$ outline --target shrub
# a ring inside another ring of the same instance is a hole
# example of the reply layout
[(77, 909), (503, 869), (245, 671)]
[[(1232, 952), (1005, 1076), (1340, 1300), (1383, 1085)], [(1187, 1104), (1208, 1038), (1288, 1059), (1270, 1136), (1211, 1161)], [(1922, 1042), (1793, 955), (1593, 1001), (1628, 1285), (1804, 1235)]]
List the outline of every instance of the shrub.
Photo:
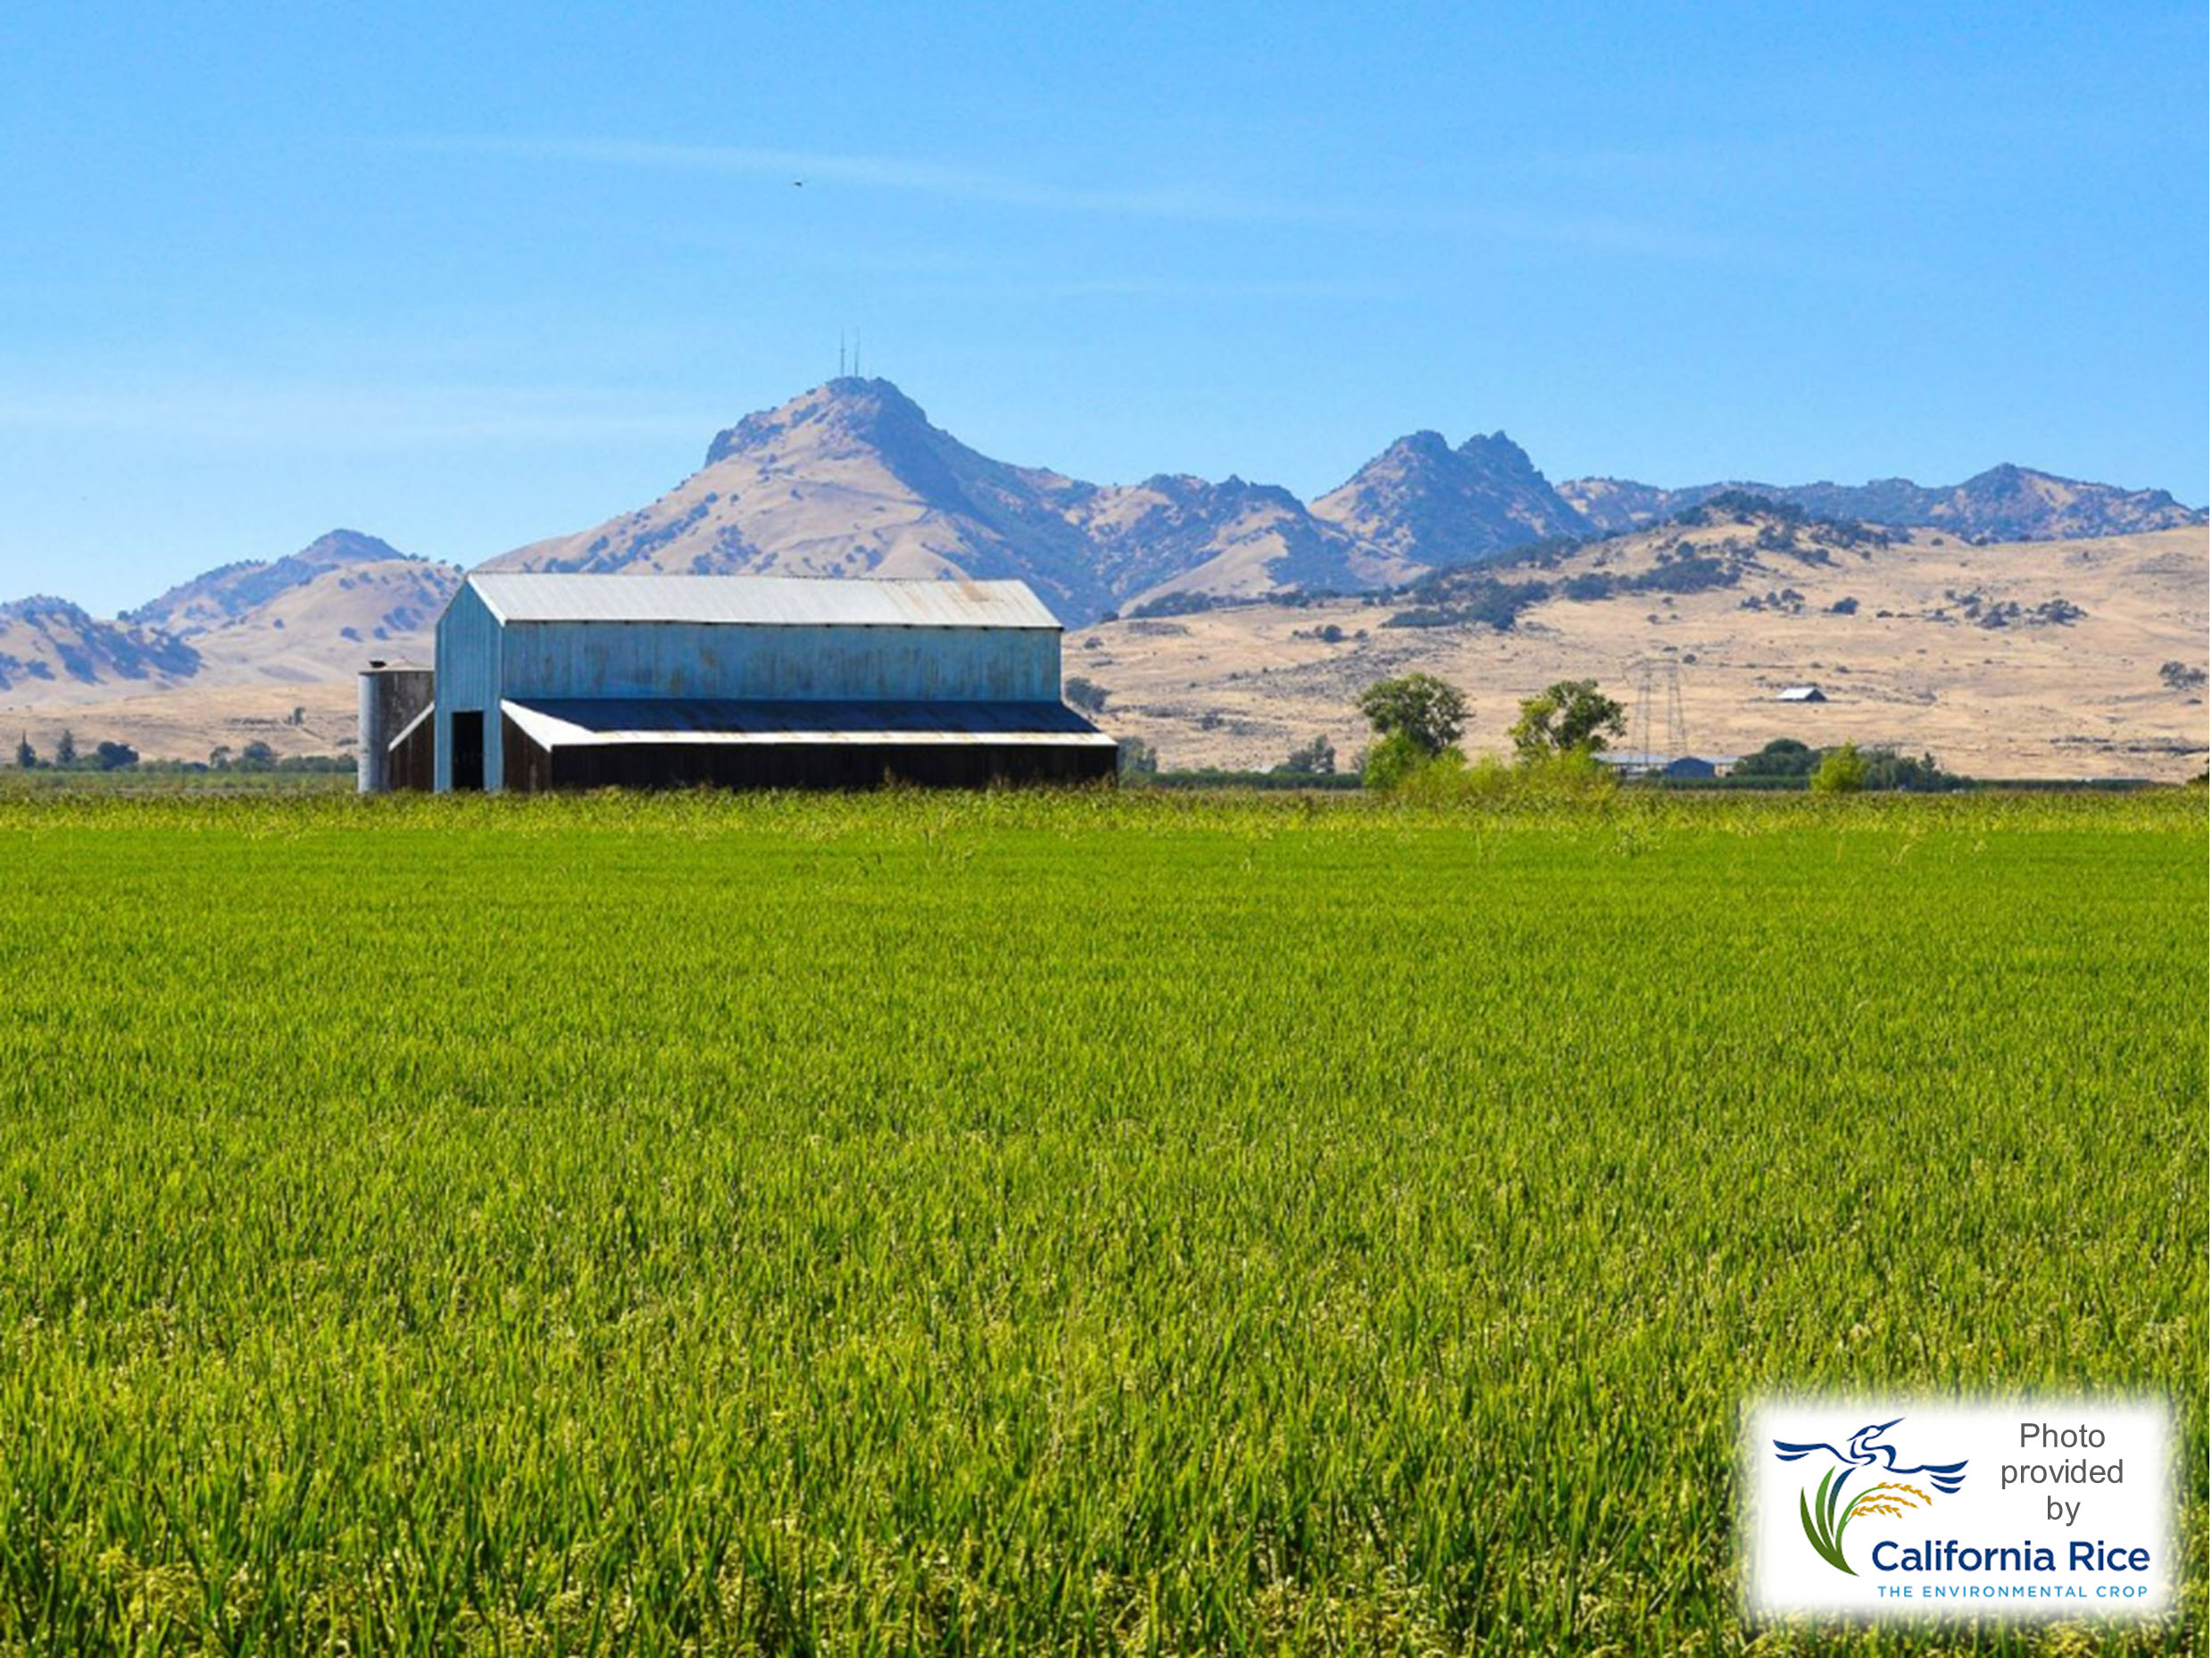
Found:
[(1392, 792), (1414, 804), (1434, 805), (1477, 804), (1588, 804), (1609, 798), (1617, 786), (1614, 771), (1584, 751), (1572, 750), (1513, 764), (1489, 754), (1469, 762), (1455, 751), (1412, 769)]
[(1366, 752), (1361, 770), (1362, 785), (1368, 790), (1380, 793), (1394, 793), (1414, 774), (1438, 758), (1418, 744), (1410, 734), (1401, 730), (1390, 733)]
[(1156, 747), (1139, 737), (1126, 736), (1117, 740), (1119, 771), (1124, 777), (1148, 777), (1156, 775), (1160, 768)]
[(1867, 767), (1855, 744), (1847, 742), (1840, 747), (1825, 752), (1812, 776), (1810, 787), (1815, 792), (1824, 794), (1853, 794), (1860, 791), (1866, 785)]
[(1317, 736), (1310, 742), (1293, 750), (1284, 762), (1273, 769), (1277, 773), (1295, 775), (1324, 776), (1335, 774), (1337, 769), (1336, 755), (1333, 745), (1326, 736)]
[(1744, 778), (1798, 778), (1809, 776), (1819, 764), (1819, 753), (1803, 742), (1785, 737), (1774, 739), (1756, 753), (1741, 757), (1734, 769), (1734, 775)]

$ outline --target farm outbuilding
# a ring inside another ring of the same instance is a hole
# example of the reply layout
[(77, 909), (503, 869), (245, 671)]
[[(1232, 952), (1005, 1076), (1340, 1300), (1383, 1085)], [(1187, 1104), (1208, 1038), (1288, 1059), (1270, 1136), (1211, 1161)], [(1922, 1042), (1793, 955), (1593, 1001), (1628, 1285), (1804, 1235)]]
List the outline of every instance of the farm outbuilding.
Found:
[(1021, 581), (834, 579), (766, 577), (478, 572), (465, 579), (438, 623), (430, 747), (437, 791), (677, 786), (869, 787), (892, 779), (941, 787), (1106, 779), (1117, 772), (1116, 744), (1060, 701), (1060, 624)]
[(1775, 700), (1782, 703), (1805, 704), (1826, 703), (1829, 699), (1819, 686), (1808, 684), (1785, 687), (1778, 693)]
[(1735, 763), (1735, 755), (1676, 755), (1635, 751), (1600, 750), (1594, 757), (1626, 779), (1657, 777), (1676, 779), (1707, 779), (1727, 776)]

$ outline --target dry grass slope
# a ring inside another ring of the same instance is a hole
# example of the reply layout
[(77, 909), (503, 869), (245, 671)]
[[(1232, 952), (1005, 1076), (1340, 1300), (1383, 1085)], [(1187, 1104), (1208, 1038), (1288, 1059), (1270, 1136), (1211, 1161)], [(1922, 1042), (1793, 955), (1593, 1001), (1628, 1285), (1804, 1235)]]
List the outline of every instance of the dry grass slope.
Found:
[[(1641, 661), (1677, 663), (1692, 751), (1745, 753), (1776, 737), (1931, 750), (1949, 767), (1983, 776), (2188, 778), (2206, 766), (2204, 690), (2173, 687), (2160, 675), (2165, 662), (2207, 669), (2207, 532), (2202, 527), (2090, 540), (1975, 546), (1925, 531), (1890, 547), (1816, 549), (1825, 562), (1756, 546), (1756, 527), (1725, 523), (1641, 533), (1595, 546), (1550, 568), (1503, 567), (1503, 581), (1642, 575), (1686, 538), (1698, 556), (1725, 556), (1731, 541), (1746, 566), (1737, 584), (1671, 596), (1644, 591), (1583, 603), (1556, 596), (1524, 612), (1510, 633), (1475, 622), (1417, 629), (1382, 625), (1407, 603), (1351, 599), (1301, 608), (1260, 604), (1164, 620), (1121, 621), (1069, 631), (1067, 670), (1107, 687), (1109, 728), (1153, 742), (1168, 765), (1267, 766), (1316, 733), (1328, 734), (1346, 759), (1368, 740), (1351, 699), (1373, 679), (1415, 670), (1442, 674), (1470, 696), (1470, 747), (1501, 747), (1518, 701), (1556, 679), (1593, 675), (1630, 703)], [(1782, 687), (1817, 682), (1830, 701), (1804, 708), (1775, 702)], [(2038, 615), (2053, 600), (2082, 612), (2066, 622)]]

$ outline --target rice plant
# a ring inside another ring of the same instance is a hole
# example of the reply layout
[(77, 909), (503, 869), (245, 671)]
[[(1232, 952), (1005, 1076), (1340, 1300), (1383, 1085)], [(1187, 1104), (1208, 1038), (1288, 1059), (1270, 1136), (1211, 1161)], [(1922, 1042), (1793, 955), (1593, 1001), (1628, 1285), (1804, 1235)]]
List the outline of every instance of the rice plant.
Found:
[(0, 1648), (29, 1652), (1673, 1652), (1923, 1650), (1912, 1633), (1747, 1627), (1738, 1599), (1734, 1460), (1742, 1402), (1772, 1389), (2152, 1391), (2175, 1404), (2183, 1610), (2147, 1629), (1947, 1632), (1953, 1648), (2195, 1651), (2205, 1631), (2207, 834), (2203, 797), (1769, 801), (1665, 796), (1492, 805), (1247, 797), (891, 794), (863, 798), (122, 799), (41, 795), (0, 804)]

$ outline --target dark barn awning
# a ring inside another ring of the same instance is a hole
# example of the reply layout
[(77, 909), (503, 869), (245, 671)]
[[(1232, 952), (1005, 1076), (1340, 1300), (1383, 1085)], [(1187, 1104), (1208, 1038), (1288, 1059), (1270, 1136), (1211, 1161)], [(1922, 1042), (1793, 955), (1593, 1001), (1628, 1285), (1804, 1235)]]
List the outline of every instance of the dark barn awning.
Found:
[(1083, 781), (1113, 777), (1118, 766), (1116, 742), (1073, 711), (1058, 703), (758, 701), (655, 699), (510, 699), (501, 704), (505, 721), (517, 739), (508, 752), (507, 787), (527, 791), (549, 787), (716, 786), (741, 787), (869, 787), (890, 779), (927, 785), (973, 787), (997, 781)]
[(754, 701), (650, 699), (532, 699), (505, 701), (502, 709), (536, 745), (548, 749), (618, 745), (930, 744), (1114, 746), (1114, 741), (1066, 706), (1058, 703)]

